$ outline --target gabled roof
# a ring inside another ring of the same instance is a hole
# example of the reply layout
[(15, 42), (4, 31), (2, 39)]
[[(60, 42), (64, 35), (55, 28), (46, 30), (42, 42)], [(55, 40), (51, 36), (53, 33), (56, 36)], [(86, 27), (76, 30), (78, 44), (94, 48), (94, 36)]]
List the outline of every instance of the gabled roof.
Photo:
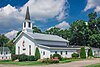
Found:
[(29, 32), (25, 33), (37, 40), (46, 40), (53, 41), (57, 41), (68, 42), (68, 40), (63, 39), (63, 38), (56, 35), (45, 34), (37, 33), (32, 33)]
[(3, 50), (7, 52), (10, 51), (8, 47), (0, 47), (0, 52), (3, 52)]
[(35, 40), (42, 40), (55, 41), (66, 42), (70, 42), (67, 40), (63, 39), (63, 38), (56, 35), (52, 35), (46, 34), (37, 33), (25, 32), (21, 32), (15, 39), (13, 42), (16, 42), (21, 35), (24, 34), (28, 35), (29, 37)]

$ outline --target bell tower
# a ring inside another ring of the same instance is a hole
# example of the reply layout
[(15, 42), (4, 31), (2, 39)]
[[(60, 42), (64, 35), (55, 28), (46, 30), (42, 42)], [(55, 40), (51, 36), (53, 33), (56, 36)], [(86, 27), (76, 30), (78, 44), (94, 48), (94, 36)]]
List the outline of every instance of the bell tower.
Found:
[(25, 21), (23, 23), (23, 32), (32, 32), (32, 24), (30, 18), (29, 7), (27, 7), (26, 16), (25, 17)]

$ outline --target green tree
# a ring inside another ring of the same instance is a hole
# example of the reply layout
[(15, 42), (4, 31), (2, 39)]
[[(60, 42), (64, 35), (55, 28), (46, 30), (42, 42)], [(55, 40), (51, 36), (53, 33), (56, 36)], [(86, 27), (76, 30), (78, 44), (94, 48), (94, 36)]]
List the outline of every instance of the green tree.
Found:
[(90, 46), (93, 47), (95, 47), (100, 48), (100, 34), (93, 34), (93, 35), (89, 37), (90, 42), (89, 40), (90, 43)]
[(38, 48), (36, 48), (35, 55), (36, 60), (40, 59), (40, 53)]
[(33, 28), (32, 26), (33, 32), (34, 33), (42, 33), (41, 29), (37, 28), (39, 27), (34, 26)]
[(60, 28), (59, 28), (54, 27), (50, 29), (45, 31), (46, 34), (58, 35), (59, 35)]
[(7, 42), (8, 44), (9, 39), (5, 36), (4, 35), (0, 35), (0, 47), (3, 47)]
[(79, 20), (74, 22), (73, 22), (69, 30), (71, 34), (70, 43), (72, 45), (78, 45), (83, 46), (81, 45), (85, 46), (86, 44), (85, 35), (85, 31), (86, 27), (87, 27), (85, 22), (83, 20)]
[(91, 12), (89, 15), (88, 13), (89, 21), (90, 22), (95, 19), (96, 19), (97, 15), (97, 13), (95, 12)]
[(66, 29), (67, 30), (60, 30), (58, 34), (58, 36), (59, 36), (67, 40), (70, 40), (71, 35), (70, 31)]
[(98, 31), (99, 34), (100, 32), (100, 17), (98, 18), (97, 19), (97, 24), (96, 24)]
[(14, 45), (12, 40), (10, 41), (4, 46), (7, 47), (10, 49), (11, 53), (11, 54), (15, 54), (15, 45)]
[(88, 57), (93, 57), (93, 54), (92, 49), (91, 47), (88, 51)]
[(81, 47), (80, 54), (80, 58), (85, 59), (86, 58), (86, 54), (85, 47)]

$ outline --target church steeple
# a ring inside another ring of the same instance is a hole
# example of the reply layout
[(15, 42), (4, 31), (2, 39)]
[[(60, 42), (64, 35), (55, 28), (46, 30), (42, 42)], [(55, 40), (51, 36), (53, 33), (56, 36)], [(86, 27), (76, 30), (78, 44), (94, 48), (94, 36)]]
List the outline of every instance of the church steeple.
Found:
[(25, 20), (30, 20), (30, 18), (29, 7), (27, 5), (27, 8)]
[(23, 22), (23, 32), (32, 32), (32, 24), (30, 20), (30, 18), (29, 7), (27, 6), (26, 14), (25, 18), (25, 22)]

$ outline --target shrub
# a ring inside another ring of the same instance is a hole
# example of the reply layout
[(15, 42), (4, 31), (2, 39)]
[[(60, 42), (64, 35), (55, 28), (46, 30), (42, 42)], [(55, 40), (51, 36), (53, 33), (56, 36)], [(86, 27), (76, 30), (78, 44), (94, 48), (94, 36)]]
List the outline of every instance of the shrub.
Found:
[(29, 56), (23, 54), (21, 55), (19, 55), (19, 61), (27, 61), (27, 57)]
[(69, 58), (63, 57), (65, 58), (62, 57), (61, 61), (67, 60)]
[(92, 49), (91, 47), (88, 51), (88, 57), (93, 57), (93, 54)]
[(79, 54), (75, 53), (73, 53), (72, 56), (72, 58), (78, 58), (79, 56)]
[(38, 48), (36, 48), (35, 55), (36, 60), (40, 59), (40, 53)]
[(27, 56), (27, 61), (35, 61), (37, 59), (33, 56)]
[(42, 61), (42, 63), (49, 63), (50, 61), (50, 59), (48, 58), (44, 58)]
[(59, 63), (59, 59), (53, 59), (49, 62), (52, 63)]
[(61, 60), (61, 55), (57, 54), (53, 54), (53, 57), (54, 59), (57, 58), (60, 60)]
[(19, 55), (16, 55), (12, 54), (11, 57), (12, 61), (19, 59)]
[(47, 63), (51, 64), (55, 63), (59, 63), (59, 59), (52, 59), (46, 58), (42, 60), (42, 63)]
[(86, 54), (85, 47), (82, 47), (80, 51), (80, 58), (85, 59), (86, 58)]

